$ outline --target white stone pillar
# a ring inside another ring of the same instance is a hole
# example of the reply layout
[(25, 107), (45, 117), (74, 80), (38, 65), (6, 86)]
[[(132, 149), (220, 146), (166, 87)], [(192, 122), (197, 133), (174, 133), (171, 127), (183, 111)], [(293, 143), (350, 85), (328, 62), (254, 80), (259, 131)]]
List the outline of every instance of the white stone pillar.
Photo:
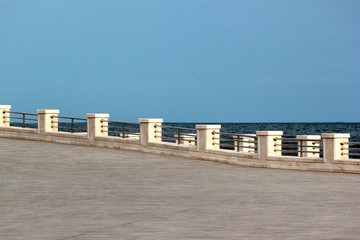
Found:
[(155, 142), (157, 143), (162, 142), (161, 133), (162, 128), (161, 127), (163, 120), (164, 119), (141, 118), (140, 120), (139, 118), (140, 128), (140, 136), (141, 144), (145, 146), (147, 146), (149, 142)]
[(235, 151), (246, 152), (255, 152), (255, 141), (254, 137), (256, 137), (256, 134), (246, 134), (246, 136), (244, 135), (240, 136), (236, 135), (233, 136), (234, 140), (234, 149)]
[(324, 161), (330, 163), (334, 161), (332, 160), (345, 160), (349, 158), (348, 155), (344, 155), (341, 153), (348, 153), (348, 149), (341, 149), (343, 148), (347, 148), (350, 146), (347, 144), (341, 144), (345, 142), (347, 143), (350, 137), (350, 133), (324, 133), (322, 134), (323, 142), (323, 153)]
[(38, 132), (39, 134), (43, 134), (46, 132), (57, 132), (58, 130), (58, 120), (56, 117), (58, 116), (59, 112), (59, 110), (37, 109), (38, 119)]
[[(109, 114), (99, 114), (89, 113), (91, 114), (86, 114), (87, 118), (87, 135), (90, 140), (94, 140), (95, 137), (100, 136), (108, 136), (108, 123), (107, 121), (109, 117)], [(101, 121), (104, 120), (106, 121)]]
[(282, 150), (281, 146), (277, 146), (275, 145), (280, 144), (283, 142), (280, 140), (276, 140), (276, 138), (281, 138), (283, 134), (283, 131), (257, 131), (258, 149), (259, 159), (265, 161), (268, 157), (273, 156), (282, 156), (282, 154), (281, 150)]
[[(296, 138), (299, 139), (305, 139), (303, 140), (298, 141), (298, 156), (301, 157), (310, 157), (319, 158), (321, 154), (317, 153), (313, 153), (315, 152), (319, 152), (320, 151), (319, 147), (320, 145), (320, 141), (311, 141), (314, 140), (321, 140), (321, 136), (319, 135), (296, 135)], [(312, 152), (307, 152), (307, 151), (311, 151)]]
[(198, 151), (203, 152), (207, 150), (215, 150), (220, 148), (220, 134), (213, 132), (220, 132), (221, 126), (222, 125), (196, 125), (197, 133), (197, 139)]
[(7, 111), (10, 111), (11, 107), (11, 105), (0, 105), (0, 127), (9, 127), (10, 125), (10, 113)]

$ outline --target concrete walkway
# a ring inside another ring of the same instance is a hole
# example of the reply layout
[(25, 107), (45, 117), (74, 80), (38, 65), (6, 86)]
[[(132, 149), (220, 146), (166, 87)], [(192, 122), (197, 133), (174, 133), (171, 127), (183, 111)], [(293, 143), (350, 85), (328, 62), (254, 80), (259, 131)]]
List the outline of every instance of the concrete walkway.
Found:
[(0, 138), (0, 240), (33, 239), (61, 240), (66, 239), (82, 240), (131, 239), (306, 239), (360, 239), (360, 175), (277, 170), (245, 167), (195, 160), (108, 149), (84, 147)]

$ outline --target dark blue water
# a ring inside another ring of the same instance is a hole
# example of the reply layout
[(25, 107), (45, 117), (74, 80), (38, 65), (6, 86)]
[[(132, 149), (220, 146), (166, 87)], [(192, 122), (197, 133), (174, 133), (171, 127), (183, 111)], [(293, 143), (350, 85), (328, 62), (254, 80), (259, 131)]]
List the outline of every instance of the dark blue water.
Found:
[[(250, 134), (254, 134), (258, 131), (264, 131), (268, 130), (283, 131), (284, 133), (283, 137), (294, 137), (297, 135), (321, 135), (321, 133), (350, 133), (350, 142), (360, 142), (360, 123), (345, 123), (339, 122), (341, 123), (205, 123), (208, 124), (221, 124), (221, 132), (240, 133)], [(189, 128), (195, 128), (196, 123), (163, 123), (163, 125), (180, 127)]]
[[(244, 134), (254, 134), (258, 131), (271, 131), (271, 130), (284, 132), (284, 137), (294, 137), (297, 135), (321, 135), (321, 133), (350, 133), (350, 142), (360, 142), (360, 123), (345, 123), (341, 122), (337, 123), (189, 123), (170, 122), (162, 124), (165, 126), (172, 126), (186, 128), (191, 128), (195, 129), (196, 124), (221, 124), (221, 132), (235, 133)], [(138, 126), (129, 124), (131, 125), (125, 127), (135, 128), (134, 130), (125, 132), (138, 132)], [(11, 126), (17, 126), (22, 127), (21, 123), (12, 123)], [(82, 131), (86, 131), (86, 126), (81, 125), (77, 128), (83, 128)], [(117, 126), (117, 124), (108, 124), (110, 125)], [(30, 125), (25, 127), (35, 127)], [(118, 128), (116, 131), (122, 132)], [(62, 129), (60, 130), (67, 131), (66, 129)], [(121, 123), (118, 127), (122, 126)], [(115, 134), (109, 134), (110, 135), (117, 135)], [(66, 127), (70, 127), (67, 124)], [(76, 132), (81, 130), (75, 130)]]

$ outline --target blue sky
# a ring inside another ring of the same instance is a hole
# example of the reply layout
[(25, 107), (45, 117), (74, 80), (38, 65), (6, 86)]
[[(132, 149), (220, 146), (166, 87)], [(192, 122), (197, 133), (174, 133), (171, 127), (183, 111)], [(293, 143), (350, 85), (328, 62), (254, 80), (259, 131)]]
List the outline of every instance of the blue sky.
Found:
[(84, 117), (86, 113), (110, 113), (110, 120), (133, 121), (143, 117), (163, 118), (167, 121), (208, 122), (326, 122), (337, 121), (360, 122), (360, 1), (341, 0), (281, 1), (179, 0), (175, 1), (155, 0), (140, 1), (104, 0), (22, 0), (0, 0), (0, 79), (1, 85), (0, 104), (11, 104), (13, 111), (34, 112), (38, 109), (59, 109), (62, 116)]

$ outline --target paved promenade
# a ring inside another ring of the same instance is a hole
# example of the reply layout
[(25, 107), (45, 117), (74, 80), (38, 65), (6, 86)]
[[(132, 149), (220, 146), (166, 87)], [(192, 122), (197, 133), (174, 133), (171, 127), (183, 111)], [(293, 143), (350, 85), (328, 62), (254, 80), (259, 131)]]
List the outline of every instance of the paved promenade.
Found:
[(0, 240), (35, 239), (57, 240), (156, 239), (247, 239), (360, 239), (360, 175), (278, 170), (244, 167), (211, 162), (117, 150), (74, 146), (0, 138)]

